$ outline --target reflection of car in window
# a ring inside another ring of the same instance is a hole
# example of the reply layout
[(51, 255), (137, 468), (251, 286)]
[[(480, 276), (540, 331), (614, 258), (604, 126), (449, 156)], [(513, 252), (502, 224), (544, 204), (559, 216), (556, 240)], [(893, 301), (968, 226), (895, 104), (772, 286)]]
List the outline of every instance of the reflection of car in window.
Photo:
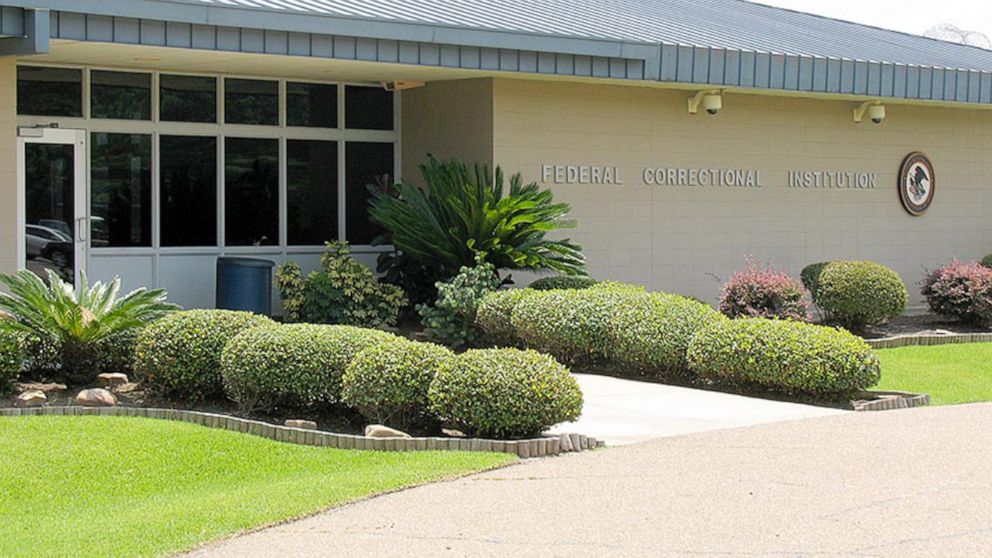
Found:
[(65, 221), (54, 219), (39, 219), (38, 225), (61, 232), (66, 236), (71, 238), (72, 232), (70, 227)]
[(54, 229), (46, 226), (30, 224), (26, 226), (25, 234), (26, 244), (26, 254), (29, 259), (33, 259), (39, 257), (46, 257), (45, 252), (52, 243), (68, 243), (71, 245), (72, 240), (70, 236), (60, 230)]

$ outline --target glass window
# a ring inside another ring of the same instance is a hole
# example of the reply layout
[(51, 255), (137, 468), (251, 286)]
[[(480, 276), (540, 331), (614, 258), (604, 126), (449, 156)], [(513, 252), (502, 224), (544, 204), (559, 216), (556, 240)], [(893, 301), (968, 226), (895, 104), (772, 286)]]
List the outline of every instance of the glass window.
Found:
[(287, 232), (289, 245), (323, 245), (324, 242), (337, 239), (337, 210), (337, 176), (337, 142), (289, 140), (287, 144)]
[(132, 134), (93, 133), (91, 137), (91, 244), (95, 247), (118, 247), (151, 246), (151, 139), (150, 135)]
[(168, 136), (162, 135), (160, 139), (160, 186), (161, 246), (215, 246), (217, 242), (216, 209), (217, 168), (216, 137)]
[(17, 88), (17, 114), (28, 115), (82, 117), (82, 71), (78, 69), (50, 68), (43, 67), (19, 66), (17, 70), (18, 77)]
[(212, 77), (173, 75), (164, 74), (160, 76), (160, 120), (176, 122), (196, 122), (215, 123), (217, 119), (217, 95), (216, 91), (217, 83), (216, 79)]
[(151, 120), (151, 74), (124, 72), (102, 71), (93, 70), (90, 75), (91, 117), (104, 119)]
[(384, 232), (382, 228), (372, 223), (368, 215), (370, 192), (368, 186), (391, 183), (394, 171), (393, 144), (389, 143), (357, 142), (347, 142), (346, 147), (345, 171), (346, 183), (346, 239), (353, 245), (368, 245), (377, 236)]
[(278, 245), (279, 211), (279, 184), (278, 139), (226, 138), (225, 143), (225, 244), (230, 246)]
[(291, 82), (287, 84), (287, 126), (296, 126), (334, 128), (338, 127), (337, 109), (337, 86), (332, 84), (295, 83)]
[(393, 117), (393, 93), (379, 87), (347, 86), (345, 93), (346, 127), (353, 129), (386, 130), (392, 130), (394, 126)]
[(225, 79), (225, 122), (232, 124), (269, 125), (279, 125), (279, 105), (278, 82), (274, 81), (235, 79)]

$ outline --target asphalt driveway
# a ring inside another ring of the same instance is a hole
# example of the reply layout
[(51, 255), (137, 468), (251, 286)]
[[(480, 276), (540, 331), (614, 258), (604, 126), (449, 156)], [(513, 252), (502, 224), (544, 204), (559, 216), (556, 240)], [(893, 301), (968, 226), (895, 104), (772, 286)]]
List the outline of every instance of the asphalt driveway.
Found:
[(855, 413), (678, 436), (598, 451), (525, 462), (502, 470), (395, 493), (325, 512), (311, 518), (225, 541), (199, 551), (197, 556), (242, 558), (280, 556), (618, 556), (992, 556), (992, 404), (871, 413)]

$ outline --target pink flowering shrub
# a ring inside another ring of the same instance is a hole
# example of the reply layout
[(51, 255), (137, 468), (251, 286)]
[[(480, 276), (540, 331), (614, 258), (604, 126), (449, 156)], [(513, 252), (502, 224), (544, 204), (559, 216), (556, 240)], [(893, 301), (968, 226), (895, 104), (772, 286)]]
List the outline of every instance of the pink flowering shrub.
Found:
[(746, 268), (734, 274), (724, 286), (719, 310), (730, 318), (745, 317), (780, 318), (802, 321), (808, 321), (808, 304), (804, 297), (805, 291), (801, 284), (783, 271), (776, 271), (767, 266), (760, 266), (748, 259)]
[(979, 324), (992, 324), (992, 270), (977, 262), (963, 262), (956, 260), (947, 265), (928, 273), (923, 282), (921, 293), (926, 299), (931, 310), (939, 315), (956, 318), (964, 322)]

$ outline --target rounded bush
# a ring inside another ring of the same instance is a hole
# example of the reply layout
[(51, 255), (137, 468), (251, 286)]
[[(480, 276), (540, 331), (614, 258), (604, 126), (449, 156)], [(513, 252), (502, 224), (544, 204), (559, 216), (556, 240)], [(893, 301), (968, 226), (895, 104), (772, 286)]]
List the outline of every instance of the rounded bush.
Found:
[(608, 360), (610, 356), (609, 328), (612, 317), (628, 296), (647, 296), (629, 291), (607, 291), (595, 289), (565, 291), (561, 290), (537, 292), (520, 300), (511, 314), (511, 325), (522, 345), (551, 355), (566, 363), (587, 363)]
[(848, 328), (858, 330), (867, 325), (873, 325), (902, 314), (907, 304), (908, 292), (899, 275), (894, 271), (880, 264), (869, 261), (834, 261), (825, 266), (820, 274), (814, 295), (814, 301), (826, 314), (828, 319)]
[(724, 286), (720, 304), (720, 311), (730, 318), (745, 317), (783, 318), (804, 321), (808, 320), (808, 305), (804, 297), (804, 288), (784, 271), (777, 271), (767, 267), (760, 267), (754, 261), (749, 261), (745, 269), (736, 272)]
[(23, 365), (27, 357), (26, 352), (26, 339), (24, 335), (19, 333), (4, 330), (0, 330), (0, 392), (5, 391), (6, 384), (11, 381), (16, 380), (20, 373)]
[(847, 396), (876, 385), (880, 377), (880, 368), (878, 359), (864, 340), (844, 330), (792, 321), (750, 318), (744, 319), (716, 321), (704, 328), (693, 338), (688, 351), (688, 362), (691, 370), (700, 377), (721, 383), (756, 385), (779, 391), (837, 398)]
[(220, 370), (221, 354), (228, 342), (244, 330), (275, 325), (269, 318), (251, 313), (222, 310), (192, 310), (174, 313), (145, 327), (139, 334), (134, 346), (134, 373), (150, 391), (159, 395), (198, 401), (223, 396), (223, 387)]
[(349, 326), (305, 324), (292, 324), (273, 327), (249, 329), (236, 336), (223, 351), (220, 366), (225, 393), (246, 413), (262, 410), (267, 411), (277, 408), (304, 408), (324, 404), (334, 404), (341, 400), (342, 376), (347, 366), (358, 353), (370, 347), (396, 339), (395, 335), (382, 331)]
[(802, 284), (814, 298), (819, 282), (819, 277), (823, 270), (830, 262), (819, 262), (805, 266), (800, 273), (800, 279)]
[(517, 304), (526, 297), (538, 292), (530, 289), (508, 289), (491, 293), (485, 296), (479, 305), (476, 316), (476, 325), (481, 331), (487, 343), (498, 346), (517, 346), (519, 342), (511, 321), (512, 314)]
[(708, 305), (676, 295), (659, 293), (628, 297), (613, 317), (610, 326), (610, 339), (613, 345), (614, 362), (626, 369), (663, 378), (687, 378), (686, 352), (694, 335), (711, 322), (726, 319)]
[(580, 290), (589, 288), (599, 283), (595, 279), (583, 276), (555, 276), (537, 279), (529, 285), (529, 288), (536, 290)]
[(948, 317), (955, 318), (967, 323), (982, 324), (992, 323), (992, 270), (976, 262), (965, 263), (956, 260), (948, 265), (928, 273), (923, 282), (921, 293), (926, 299), (931, 310), (937, 314)]
[(442, 420), (455, 426), (470, 436), (511, 439), (536, 436), (555, 424), (575, 420), (580, 415), (583, 402), (581, 390), (567, 368), (549, 356), (531, 350), (505, 349), (484, 349), (467, 351), (444, 361), (440, 366), (429, 391), (430, 408)]
[(614, 292), (647, 292), (646, 286), (607, 280), (609, 281), (601, 281), (589, 288), (592, 290)]
[(992, 254), (989, 254), (982, 258), (981, 262), (980, 262), (984, 267), (992, 269)]
[(453, 352), (442, 346), (431, 343), (420, 343), (401, 338), (392, 340), (366, 348), (355, 356), (347, 366), (342, 378), (342, 402), (356, 409), (369, 420), (378, 423), (404, 428), (411, 426), (429, 412), (428, 394), (430, 386), (441, 364), (454, 356)]

